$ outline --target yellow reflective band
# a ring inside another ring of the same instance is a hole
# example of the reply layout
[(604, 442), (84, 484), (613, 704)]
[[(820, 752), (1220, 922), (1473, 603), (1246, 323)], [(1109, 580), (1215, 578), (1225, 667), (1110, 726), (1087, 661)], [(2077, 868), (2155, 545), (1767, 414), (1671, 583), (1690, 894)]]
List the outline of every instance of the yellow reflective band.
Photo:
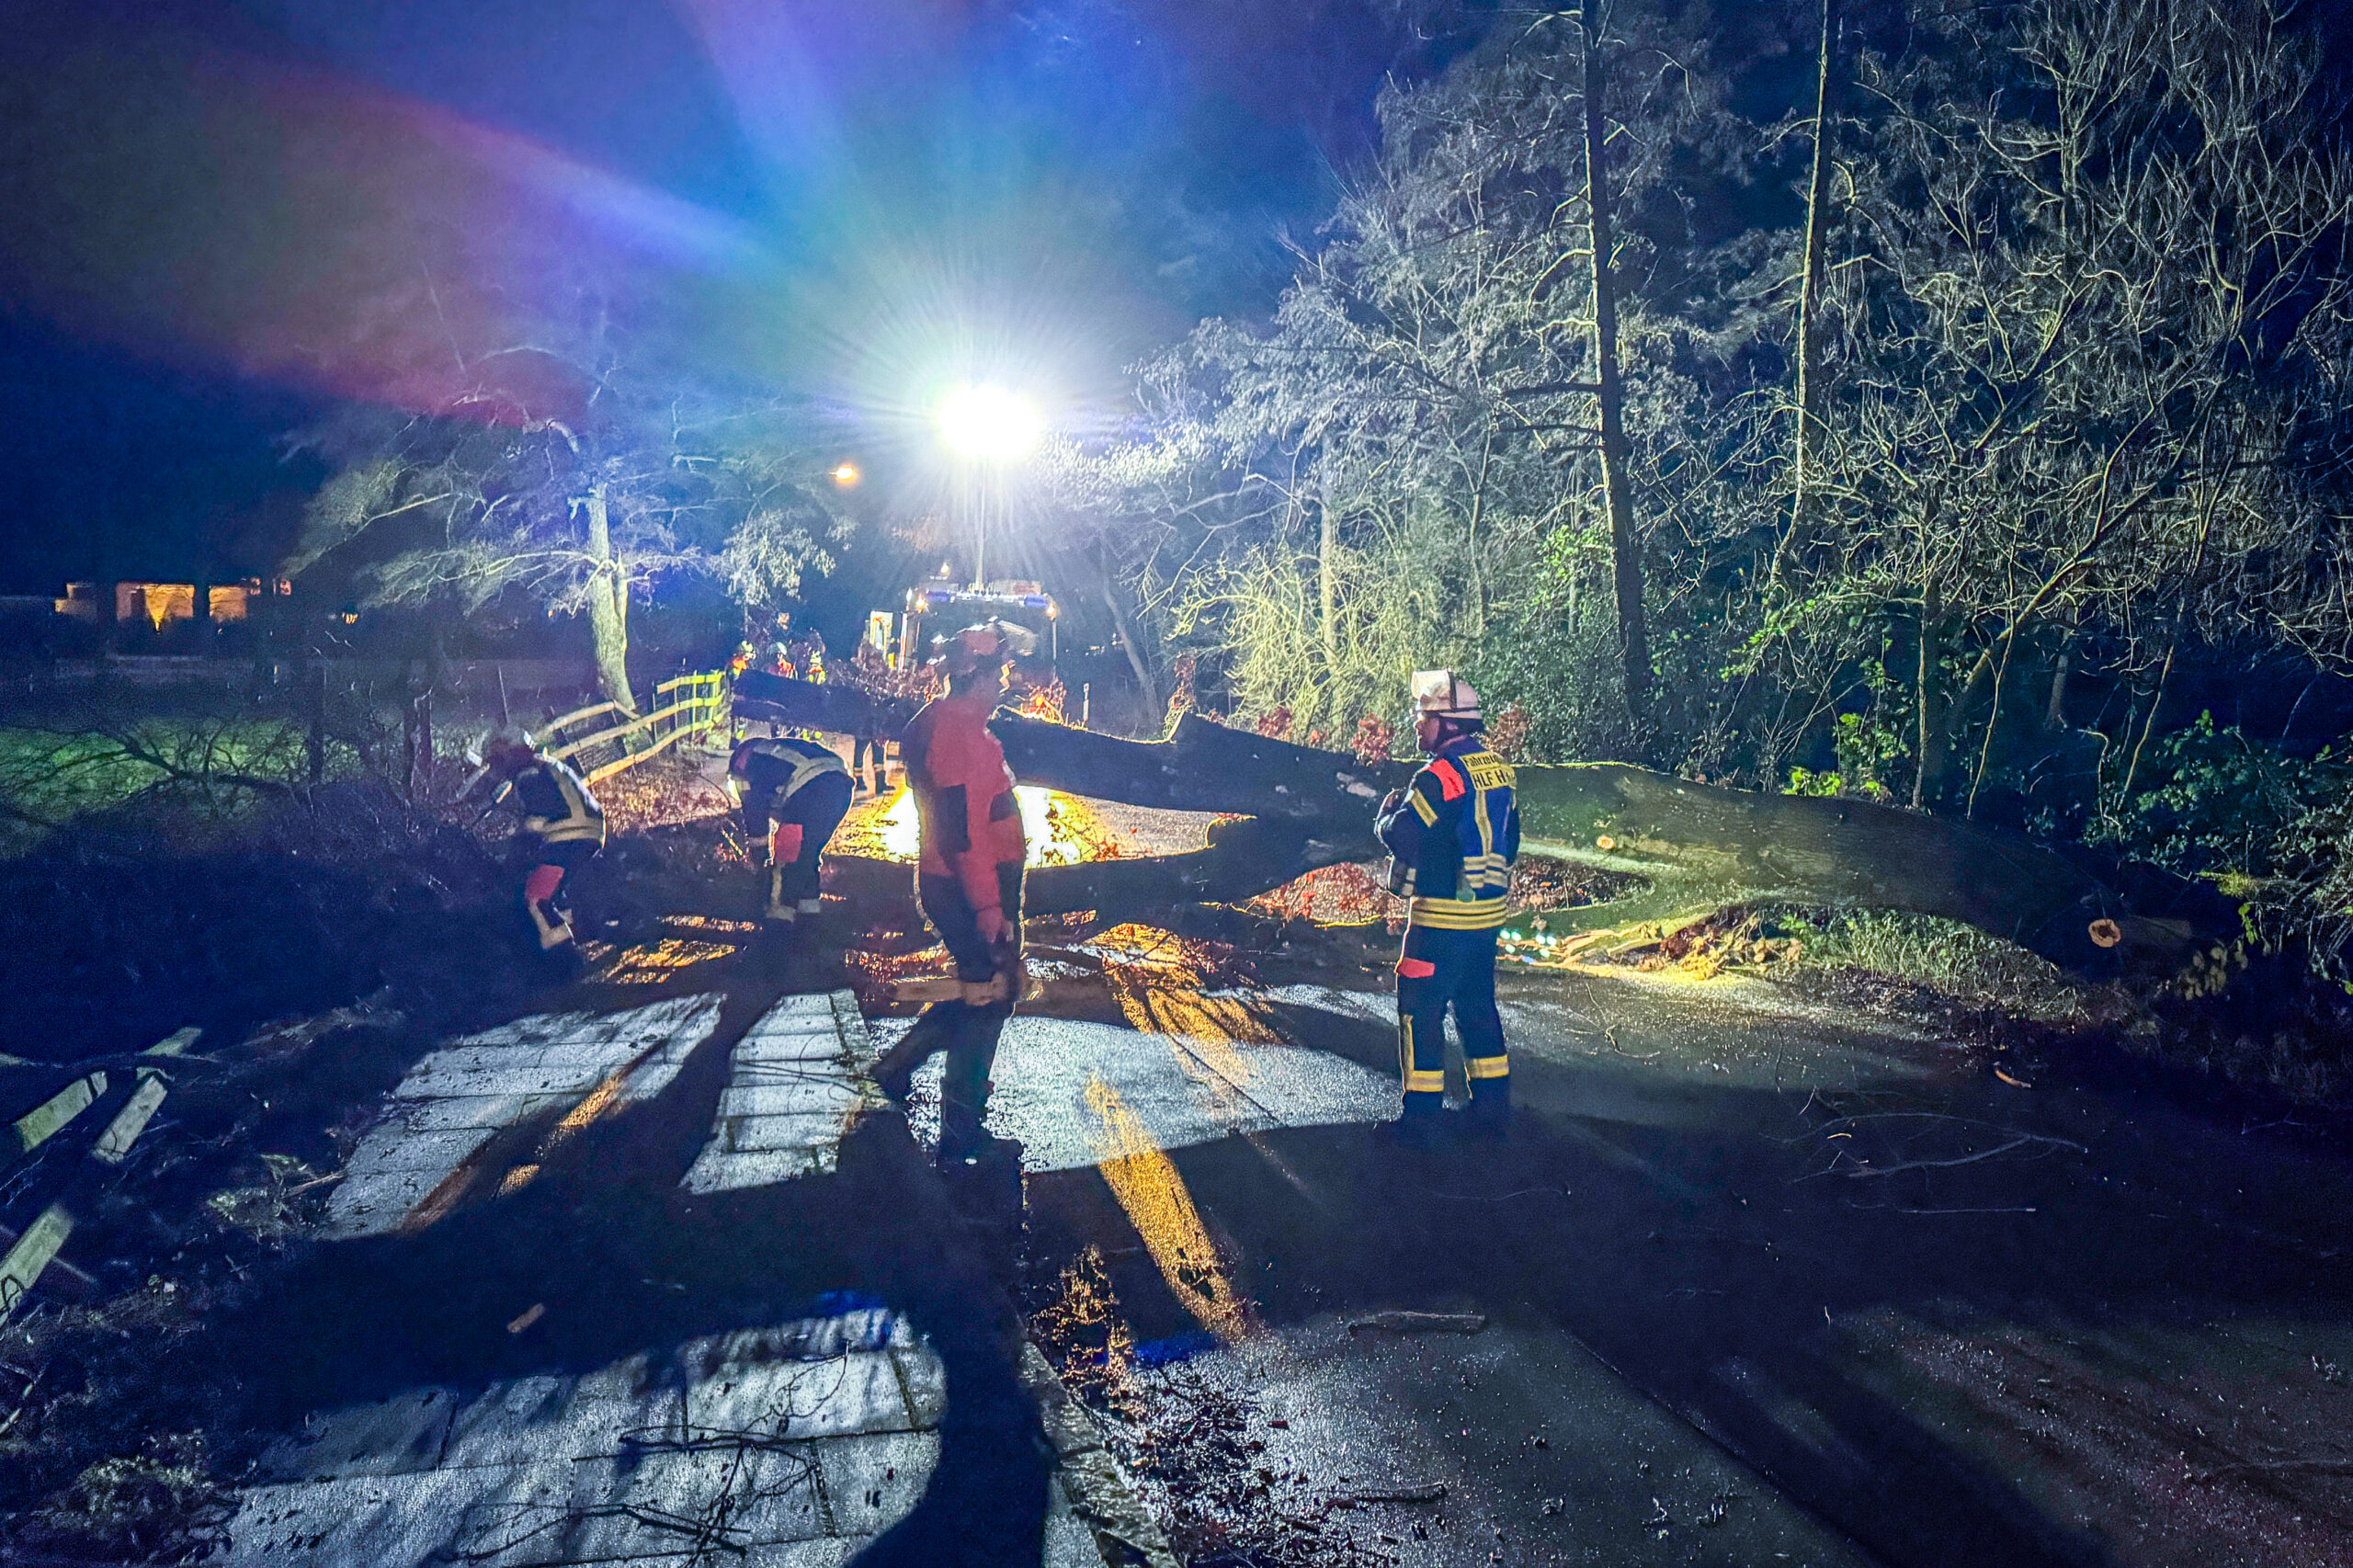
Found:
[(1472, 1080), (1505, 1078), (1509, 1076), (1509, 1060), (1507, 1055), (1478, 1058), (1467, 1058), (1465, 1062), (1467, 1076)]
[(1466, 930), (1486, 929), (1503, 926), (1508, 915), (1507, 904), (1502, 897), (1474, 901), (1417, 898), (1411, 902), (1408, 924), (1438, 929)]
[(1442, 1070), (1409, 1070), (1405, 1075), (1404, 1088), (1407, 1093), (1444, 1093), (1444, 1074)]
[(1410, 790), (1407, 797), (1425, 826), (1436, 825), (1437, 811), (1418, 790)]

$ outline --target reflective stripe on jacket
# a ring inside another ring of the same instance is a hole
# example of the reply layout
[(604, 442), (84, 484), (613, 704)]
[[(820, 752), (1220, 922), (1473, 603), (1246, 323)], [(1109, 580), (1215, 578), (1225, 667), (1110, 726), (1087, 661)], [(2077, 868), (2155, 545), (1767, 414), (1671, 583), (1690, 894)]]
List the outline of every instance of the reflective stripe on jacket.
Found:
[(1411, 925), (1444, 929), (1483, 929), (1502, 926), (1519, 842), (1515, 769), (1483, 747), (1478, 736), (1466, 736), (1449, 744), (1418, 771), (1394, 809), (1381, 816), (1375, 831), (1393, 855), (1390, 888), (1409, 899)]
[(1014, 780), (999, 741), (986, 728), (989, 708), (950, 699), (936, 699), (918, 712), (900, 739), (901, 757), (919, 811), (922, 874), (956, 878), (975, 911), (1004, 906), (996, 868), (1023, 865), (1027, 843), (1014, 793)]
[(601, 846), (606, 835), (603, 813), (585, 782), (567, 763), (551, 757), (539, 757), (514, 773), (508, 783), (519, 812), (521, 831), (546, 844), (589, 842)]
[(779, 791), (787, 799), (816, 777), (830, 772), (847, 773), (848, 769), (838, 755), (820, 743), (790, 738), (748, 739), (737, 746), (730, 759), (729, 775), (741, 782), (745, 793)]

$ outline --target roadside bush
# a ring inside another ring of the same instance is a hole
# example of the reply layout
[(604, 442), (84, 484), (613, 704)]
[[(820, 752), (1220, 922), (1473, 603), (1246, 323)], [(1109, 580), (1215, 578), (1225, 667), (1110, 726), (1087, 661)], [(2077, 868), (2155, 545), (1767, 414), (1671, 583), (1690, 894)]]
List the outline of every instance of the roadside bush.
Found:
[(490, 855), (471, 837), (371, 786), (331, 785), (302, 800), (265, 803), (236, 835), (185, 851), (155, 823), (101, 821), (56, 832), (34, 852), (0, 864), (0, 1040), (12, 1053), (51, 1060), (139, 1049), (182, 1025), (239, 1029), (271, 1017), (335, 1006), (372, 992), (426, 950), (447, 968), (469, 970), (500, 947), (494, 931), (507, 890)]
[(2273, 875), (2242, 888), (2250, 929), (2266, 946), (2275, 949), (2302, 944), (2312, 970), (2353, 990), (2353, 801), (2341, 798), (2302, 813), (2281, 831), (2270, 849)]
[(2194, 724), (2153, 739), (2143, 756), (2133, 792), (2124, 796), (2120, 778), (2102, 800), (2104, 822), (2086, 837), (2186, 873), (2231, 872), (2259, 878), (2269, 875), (2283, 846), (2295, 853), (2290, 836), (2302, 818), (2341, 796), (2353, 778), (2341, 759), (2325, 750), (2310, 761), (2247, 738), (2235, 728), (2217, 729), (2211, 712), (2202, 712)]

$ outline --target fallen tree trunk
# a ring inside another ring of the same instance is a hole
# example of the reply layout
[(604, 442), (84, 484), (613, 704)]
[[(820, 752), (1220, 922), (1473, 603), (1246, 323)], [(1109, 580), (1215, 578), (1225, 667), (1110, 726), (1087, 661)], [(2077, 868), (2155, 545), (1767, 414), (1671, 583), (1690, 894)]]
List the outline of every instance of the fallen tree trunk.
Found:
[(2125, 865), (1951, 817), (1932, 816), (1862, 801), (1773, 795), (1701, 785), (1622, 764), (1577, 764), (1519, 767), (1524, 852), (1641, 876), (1652, 883), (1646, 893), (1569, 912), (1551, 923), (1560, 929), (1589, 929), (1729, 903), (1781, 901), (1819, 906), (1881, 908), (1947, 918), (1974, 926), (2081, 973), (2109, 973), (2127, 962), (2173, 970), (2200, 949), (2235, 940), (2240, 929), (2234, 906), (2206, 887), (2149, 867)]
[[(1239, 903), (1335, 861), (1321, 857), (1297, 827), (1278, 822), (1245, 819), (1211, 825), (1207, 847), (1188, 853), (1032, 868), (1025, 880), (1025, 911), (1037, 916), (1095, 911), (1118, 915), (1150, 912), (1186, 903)], [(827, 856), (826, 889), (861, 903), (909, 899), (912, 895), (913, 869), (907, 863), (864, 857)]]
[[(2240, 935), (2235, 908), (2200, 883), (1962, 821), (1862, 801), (1765, 794), (1691, 782), (1621, 764), (1523, 765), (1518, 772), (1525, 852), (1643, 877), (1650, 885), (1639, 894), (1550, 915), (1553, 929), (1591, 929), (1755, 902), (1896, 910), (1963, 921), (2085, 974), (2111, 973), (2126, 963), (2169, 970)], [(1247, 815), (1196, 854), (1033, 870), (1033, 906), (1040, 912), (1145, 910), (1176, 901), (1235, 902), (1319, 866), (1378, 857), (1370, 823), (1381, 796), (1410, 779), (1414, 764), (1357, 758), (1283, 743), (1188, 715), (1167, 742), (1136, 743), (1006, 713), (991, 722), (1020, 782), (1131, 804)], [(738, 689), (738, 714), (824, 729), (897, 731), (913, 709), (877, 709), (853, 689), (746, 676)]]
[[(1366, 766), (1350, 756), (1290, 744), (1188, 714), (1165, 743), (1138, 743), (1004, 711), (990, 722), (1017, 780), (1069, 793), (1158, 808), (1281, 819), (1314, 824), (1320, 835), (1341, 835), (1365, 856), (1378, 851), (1370, 832), (1372, 813), (1383, 793), (1410, 780), (1414, 765), (1386, 761)], [(817, 686), (750, 672), (738, 678), (736, 716), (836, 733), (873, 732), (894, 740), (916, 710), (914, 703), (871, 700), (847, 685)]]

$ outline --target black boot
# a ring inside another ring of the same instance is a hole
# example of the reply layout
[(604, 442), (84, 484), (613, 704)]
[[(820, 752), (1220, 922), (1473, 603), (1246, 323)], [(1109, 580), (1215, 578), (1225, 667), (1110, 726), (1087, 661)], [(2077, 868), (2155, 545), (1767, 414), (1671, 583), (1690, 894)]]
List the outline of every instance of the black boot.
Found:
[(1505, 1076), (1472, 1081), (1473, 1097), (1462, 1114), (1466, 1129), (1473, 1137), (1490, 1141), (1501, 1141), (1508, 1137), (1511, 1119), (1510, 1077)]
[(1382, 1142), (1394, 1150), (1415, 1153), (1433, 1153), (1448, 1142), (1441, 1096), (1434, 1093), (1409, 1093), (1404, 1096), (1401, 1115), (1395, 1121), (1384, 1124), (1378, 1132)]

